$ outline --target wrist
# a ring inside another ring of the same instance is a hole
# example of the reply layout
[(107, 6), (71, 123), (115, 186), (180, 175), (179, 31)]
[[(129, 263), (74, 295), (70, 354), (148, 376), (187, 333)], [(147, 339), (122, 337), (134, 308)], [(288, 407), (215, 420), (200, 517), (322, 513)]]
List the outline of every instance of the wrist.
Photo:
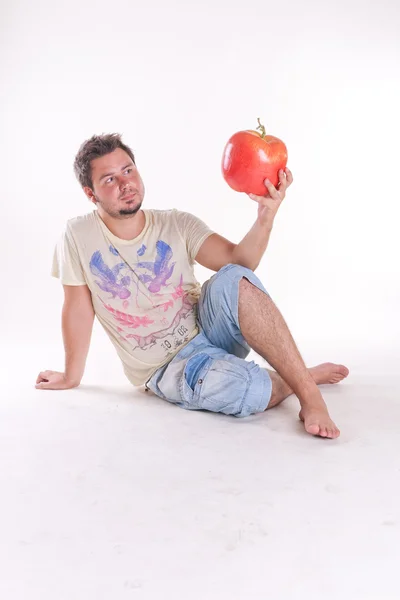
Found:
[(274, 223), (274, 217), (270, 216), (272, 217), (268, 217), (261, 220), (257, 219), (256, 224), (264, 231), (272, 231)]
[(82, 377), (79, 377), (75, 374), (73, 374), (65, 372), (64, 375), (65, 382), (69, 385), (76, 387), (80, 385)]

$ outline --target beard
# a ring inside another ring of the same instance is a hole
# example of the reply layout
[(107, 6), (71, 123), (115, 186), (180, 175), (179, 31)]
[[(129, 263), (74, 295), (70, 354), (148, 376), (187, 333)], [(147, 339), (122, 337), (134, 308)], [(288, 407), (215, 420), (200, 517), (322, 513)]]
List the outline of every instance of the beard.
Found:
[(140, 202), (134, 207), (126, 209), (122, 209), (118, 211), (118, 214), (121, 216), (128, 216), (136, 214), (140, 209), (142, 204), (142, 202)]
[(135, 215), (140, 209), (142, 205), (143, 200), (142, 200), (133, 206), (129, 208), (129, 207), (124, 209), (114, 210), (103, 203), (98, 196), (94, 195), (97, 204), (99, 204), (102, 208), (110, 217), (115, 218), (126, 218)]

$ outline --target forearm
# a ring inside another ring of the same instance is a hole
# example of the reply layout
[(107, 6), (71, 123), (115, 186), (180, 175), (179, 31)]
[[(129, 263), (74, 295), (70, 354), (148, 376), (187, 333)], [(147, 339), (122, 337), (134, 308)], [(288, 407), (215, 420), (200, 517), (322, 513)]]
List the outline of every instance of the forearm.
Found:
[(66, 379), (78, 385), (82, 379), (89, 349), (94, 319), (94, 310), (86, 306), (81, 308), (64, 303), (62, 314), (62, 329), (65, 354), (65, 373)]
[(269, 242), (270, 236), (273, 226), (273, 220), (263, 225), (260, 225), (257, 220), (254, 225), (240, 243), (233, 249), (232, 262), (246, 267), (254, 271), (258, 266), (265, 252)]

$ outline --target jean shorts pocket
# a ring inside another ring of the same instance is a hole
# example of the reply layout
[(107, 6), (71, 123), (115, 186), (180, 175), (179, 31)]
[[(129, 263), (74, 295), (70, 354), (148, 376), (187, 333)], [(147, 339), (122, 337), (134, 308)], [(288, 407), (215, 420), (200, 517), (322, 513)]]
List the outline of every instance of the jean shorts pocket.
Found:
[(180, 386), (180, 390), (182, 401), (190, 405), (190, 408), (197, 409), (195, 398), (198, 394), (199, 386), (201, 386), (204, 380), (205, 376), (212, 361), (212, 358), (207, 353), (201, 352), (190, 357), (187, 361), (181, 377)]
[(220, 412), (231, 415), (239, 416), (249, 387), (249, 376), (245, 367), (231, 360), (208, 357), (208, 359), (202, 366), (199, 372), (192, 388), (188, 385), (185, 374), (183, 378), (184, 382), (184, 389), (191, 397), (191, 403), (194, 409), (206, 410), (214, 412)]

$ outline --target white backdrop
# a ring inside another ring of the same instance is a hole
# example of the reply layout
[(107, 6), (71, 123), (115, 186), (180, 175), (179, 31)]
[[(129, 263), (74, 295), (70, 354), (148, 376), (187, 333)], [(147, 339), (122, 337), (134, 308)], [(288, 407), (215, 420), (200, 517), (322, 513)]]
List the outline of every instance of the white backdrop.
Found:
[[(1, 119), (2, 213), (0, 324), (6, 377), (12, 368), (21, 373), (19, 382), (33, 383), (39, 369), (63, 369), (63, 358), (60, 322), (62, 286), (49, 275), (53, 249), (66, 220), (92, 209), (74, 177), (71, 164), (81, 142), (95, 133), (120, 132), (133, 150), (146, 187), (145, 207), (184, 209), (201, 217), (217, 232), (238, 243), (256, 219), (256, 205), (244, 195), (230, 190), (220, 172), (221, 154), (228, 138), (236, 131), (255, 127), (259, 116), (270, 133), (285, 140), (295, 180), (277, 217), (271, 241), (257, 273), (282, 311), (307, 362), (341, 360), (362, 377), (397, 370), (400, 353), (398, 308), (400, 300), (398, 222), (400, 214), (398, 181), (400, 121), (400, 8), (397, 0), (295, 1), (248, 0), (245, 4), (216, 0), (193, 4), (184, 0), (105, 2), (70, 0), (65, 7), (46, 0), (39, 3), (15, 0), (1, 14)], [(85, 381), (124, 377), (117, 358), (104, 333), (96, 325)], [(211, 273), (197, 265), (196, 274), (202, 283)]]

